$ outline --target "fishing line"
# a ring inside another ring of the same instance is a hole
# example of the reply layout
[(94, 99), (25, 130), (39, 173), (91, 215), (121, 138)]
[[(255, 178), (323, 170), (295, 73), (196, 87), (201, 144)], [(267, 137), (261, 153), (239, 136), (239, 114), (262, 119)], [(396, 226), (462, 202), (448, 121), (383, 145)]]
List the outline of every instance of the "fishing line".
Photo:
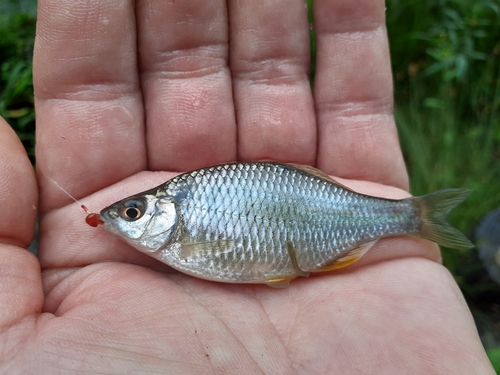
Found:
[(90, 215), (91, 211), (89, 211), (85, 205), (84, 205), (61, 186), (54, 180), (52, 178), (48, 177), (48, 179), (62, 191), (69, 197), (78, 204), (79, 204), (86, 213)]

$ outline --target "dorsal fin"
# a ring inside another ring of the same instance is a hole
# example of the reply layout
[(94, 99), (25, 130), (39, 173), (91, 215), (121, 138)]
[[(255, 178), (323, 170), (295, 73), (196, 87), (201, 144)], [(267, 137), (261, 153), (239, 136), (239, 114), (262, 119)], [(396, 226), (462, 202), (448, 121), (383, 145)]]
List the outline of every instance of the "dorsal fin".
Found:
[(302, 172), (313, 176), (323, 180), (341, 187), (342, 188), (349, 191), (354, 192), (352, 189), (342, 184), (331, 177), (324, 172), (314, 167), (306, 165), (302, 165), (293, 163), (286, 163), (284, 164), (288, 166)]

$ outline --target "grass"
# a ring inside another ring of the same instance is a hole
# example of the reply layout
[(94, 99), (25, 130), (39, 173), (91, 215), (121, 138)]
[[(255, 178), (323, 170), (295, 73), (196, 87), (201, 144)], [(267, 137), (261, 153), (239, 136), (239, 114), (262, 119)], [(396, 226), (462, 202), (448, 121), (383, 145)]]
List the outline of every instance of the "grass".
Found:
[(498, 375), (499, 373), (500, 375), (500, 348), (496, 348), (496, 349), (489, 350), (487, 354), (494, 367), (494, 368)]
[[(474, 190), (473, 194), (450, 215), (450, 222), (472, 237), (475, 227), (486, 213), (500, 206), (500, 6), (498, 0), (386, 0), (388, 29), (394, 77), (395, 103), (395, 114), (403, 150), (408, 165), (412, 194), (421, 194), (447, 187), (468, 187)], [(9, 122), (19, 135), (34, 163), (34, 131), (35, 123), (31, 74), (31, 61), (36, 19), (32, 10), (34, 0), (11, 1), (0, 4), (0, 114)], [(460, 251), (443, 249), (444, 263), (456, 278), (472, 311), (491, 361), (500, 374), (500, 328), (495, 322), (500, 320), (500, 286), (488, 277), (475, 251)], [(314, 32), (311, 32), (313, 64), (315, 55)], [(311, 70), (311, 81), (314, 77), (314, 63)]]
[(24, 145), (32, 162), (34, 163), (35, 133), (35, 117), (32, 78), (32, 54), (34, 41), (36, 17), (26, 12), (19, 12), (19, 5), (14, 2), (5, 2), (0, 8), (0, 115), (14, 128)]

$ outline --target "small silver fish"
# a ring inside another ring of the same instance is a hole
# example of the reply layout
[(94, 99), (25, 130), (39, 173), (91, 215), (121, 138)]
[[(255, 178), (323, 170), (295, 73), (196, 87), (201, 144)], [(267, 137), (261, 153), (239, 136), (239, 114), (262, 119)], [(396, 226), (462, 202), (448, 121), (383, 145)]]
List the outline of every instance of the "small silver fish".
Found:
[(205, 168), (182, 174), (152, 189), (117, 202), (101, 211), (99, 218), (104, 224), (104, 228), (120, 237), (139, 250), (184, 273), (207, 280), (232, 283), (263, 283), (276, 287), (284, 287), (297, 276), (308, 276), (310, 272), (321, 272), (343, 267), (356, 261), (368, 251), (378, 239), (389, 236), (408, 235), (424, 238), (452, 248), (473, 248), (465, 236), (445, 221), (447, 213), (470, 194), (469, 189), (446, 189), (423, 196), (396, 200), (378, 198), (356, 193), (340, 184), (322, 172), (312, 167), (289, 164), (263, 163), (232, 163)]

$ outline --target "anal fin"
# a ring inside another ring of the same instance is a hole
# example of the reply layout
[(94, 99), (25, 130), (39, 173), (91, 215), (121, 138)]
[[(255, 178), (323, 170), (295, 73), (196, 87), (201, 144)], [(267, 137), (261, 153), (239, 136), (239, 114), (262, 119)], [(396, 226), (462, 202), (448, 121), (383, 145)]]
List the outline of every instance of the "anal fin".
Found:
[(365, 243), (354, 249), (350, 251), (345, 255), (339, 258), (331, 264), (323, 267), (314, 272), (322, 272), (329, 271), (346, 267), (360, 259), (378, 240), (375, 240), (370, 242)]

